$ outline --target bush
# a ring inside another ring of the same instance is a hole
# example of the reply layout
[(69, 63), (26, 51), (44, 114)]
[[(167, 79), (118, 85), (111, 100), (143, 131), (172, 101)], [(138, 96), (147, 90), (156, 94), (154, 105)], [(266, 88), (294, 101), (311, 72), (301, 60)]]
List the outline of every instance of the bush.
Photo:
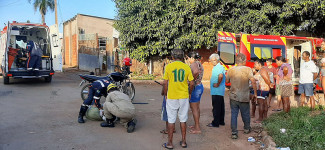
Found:
[[(306, 107), (294, 108), (293, 107), (289, 113), (282, 112), (271, 115), (264, 123), (265, 127), (268, 132), (270, 136), (272, 136), (277, 146), (282, 147), (289, 147), (295, 150), (321, 150), (325, 149), (325, 113), (322, 106), (317, 106), (315, 111), (310, 111), (310, 108)], [(281, 133), (279, 130), (283, 128), (286, 129), (286, 133)]]

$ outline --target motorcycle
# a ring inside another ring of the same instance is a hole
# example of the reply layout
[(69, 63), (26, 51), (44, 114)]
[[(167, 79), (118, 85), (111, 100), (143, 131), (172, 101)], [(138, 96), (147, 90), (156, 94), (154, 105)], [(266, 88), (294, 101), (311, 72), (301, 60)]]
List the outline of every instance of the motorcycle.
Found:
[(133, 84), (130, 80), (129, 74), (133, 72), (130, 72), (130, 67), (128, 66), (123, 66), (121, 69), (120, 67), (116, 65), (111, 65), (117, 67), (122, 72), (115, 72), (111, 73), (106, 76), (101, 76), (89, 75), (81, 74), (79, 75), (82, 80), (78, 87), (81, 87), (84, 83), (88, 83), (82, 87), (81, 90), (81, 97), (83, 101), (87, 99), (88, 98), (89, 88), (90, 84), (97, 80), (104, 79), (109, 81), (117, 85), (118, 89), (122, 92), (129, 96), (132, 102), (133, 102), (135, 95), (135, 89)]

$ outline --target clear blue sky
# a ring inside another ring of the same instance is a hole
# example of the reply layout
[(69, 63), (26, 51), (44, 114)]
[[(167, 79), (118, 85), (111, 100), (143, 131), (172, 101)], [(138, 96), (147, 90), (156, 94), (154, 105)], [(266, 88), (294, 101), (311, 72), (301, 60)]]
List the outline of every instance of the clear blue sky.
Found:
[[(107, 18), (114, 19), (116, 15), (116, 10), (115, 3), (111, 0), (57, 0), (58, 4), (58, 20), (60, 31), (62, 32), (63, 23), (73, 17), (78, 13), (83, 14), (101, 17)], [(26, 22), (29, 20), (33, 23), (41, 23), (41, 16), (39, 12), (35, 12), (32, 3), (35, 0), (31, 0), (31, 3), (28, 2), (28, 0), (0, 0), (0, 29), (2, 30), (5, 25), (3, 24), (9, 21)], [(55, 15), (54, 11), (48, 11), (46, 15), (45, 21), (48, 26), (55, 24)]]

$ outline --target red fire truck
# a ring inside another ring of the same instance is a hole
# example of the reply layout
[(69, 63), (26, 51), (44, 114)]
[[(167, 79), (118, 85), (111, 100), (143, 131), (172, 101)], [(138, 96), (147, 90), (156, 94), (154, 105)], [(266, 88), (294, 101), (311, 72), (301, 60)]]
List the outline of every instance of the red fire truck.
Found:
[[(228, 32), (218, 31), (218, 52), (220, 56), (221, 61), (226, 69), (227, 70), (235, 65), (235, 55), (238, 53), (242, 53), (246, 55), (247, 59), (247, 66), (252, 67), (254, 66), (254, 60), (259, 59), (266, 61), (266, 59), (270, 58), (274, 59), (278, 56), (282, 56), (286, 58), (289, 64), (291, 64), (293, 71), (292, 79), (293, 79), (295, 90), (298, 90), (299, 80), (300, 67), (303, 62), (301, 55), (304, 51), (308, 51), (312, 54), (311, 59), (319, 59), (318, 52), (320, 52), (322, 42), (325, 40), (321, 38), (306, 37), (288, 36), (265, 35), (249, 34), (237, 34)], [(321, 84), (318, 78), (317, 87), (320, 90)], [(276, 63), (272, 64), (276, 67)], [(294, 63), (294, 61), (298, 62), (300, 63)]]

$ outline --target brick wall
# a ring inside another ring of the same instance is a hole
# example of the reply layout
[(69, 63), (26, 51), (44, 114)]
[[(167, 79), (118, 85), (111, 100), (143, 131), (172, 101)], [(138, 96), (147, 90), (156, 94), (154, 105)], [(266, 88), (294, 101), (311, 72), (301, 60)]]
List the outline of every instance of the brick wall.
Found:
[(71, 65), (71, 66), (75, 67), (78, 66), (78, 58), (77, 43), (77, 35), (75, 34), (73, 35), (72, 36), (72, 46), (71, 44), (72, 48), (72, 55), (71, 62), (72, 60)]
[[(210, 80), (211, 74), (211, 73), (213, 66), (209, 61), (209, 56), (214, 53), (217, 53), (217, 49), (215, 48), (209, 50), (209, 49), (208, 49), (203, 48), (196, 51), (201, 55), (201, 59), (200, 61), (202, 64), (204, 68), (204, 72), (203, 79), (206, 80)], [(164, 75), (163, 74), (164, 68), (164, 64), (165, 64), (172, 61), (166, 58), (164, 59), (161, 57), (153, 57), (153, 75), (160, 76)], [(133, 62), (133, 64), (130, 71), (142, 74), (148, 74), (148, 68), (146, 63), (144, 62), (140, 62), (136, 60), (132, 60)]]
[(69, 57), (70, 59), (69, 50), (69, 39), (70, 41), (69, 37), (65, 37), (65, 45), (64, 50), (65, 48), (64, 58), (65, 62), (64, 60), (64, 64), (70, 64), (70, 61)]

